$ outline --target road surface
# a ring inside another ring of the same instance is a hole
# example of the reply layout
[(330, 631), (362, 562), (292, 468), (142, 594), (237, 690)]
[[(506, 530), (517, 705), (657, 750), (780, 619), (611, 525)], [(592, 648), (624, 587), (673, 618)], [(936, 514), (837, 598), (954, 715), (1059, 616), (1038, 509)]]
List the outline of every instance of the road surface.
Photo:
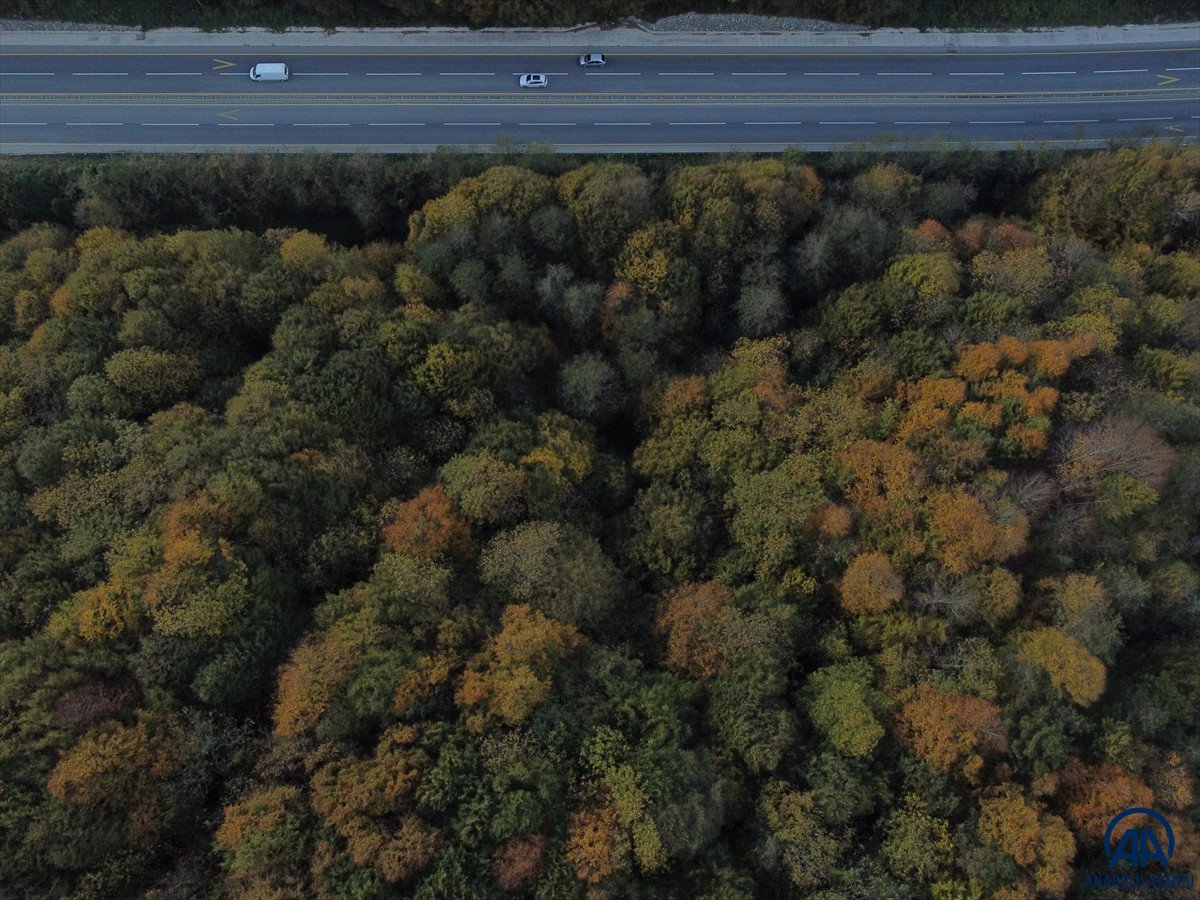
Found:
[[(548, 142), (564, 152), (729, 150), (774, 151), (790, 147), (841, 147), (887, 138), (898, 142), (963, 141), (1003, 147), (1032, 142), (1094, 146), (1115, 139), (1159, 136), (1192, 141), (1200, 137), (1200, 44), (1041, 50), (847, 50), (661, 49), (579, 46), (577, 51), (608, 51), (608, 67), (583, 70), (570, 49), (390, 47), (326, 50), (305, 46), (256, 49), (66, 48), (23, 46), (0, 53), (0, 153), (142, 150), (247, 150), (426, 151), (441, 145), (489, 146), (506, 140)], [(257, 62), (287, 62), (293, 75), (289, 82), (250, 82), (247, 72)], [(547, 89), (520, 89), (518, 76), (538, 72), (550, 76)]]

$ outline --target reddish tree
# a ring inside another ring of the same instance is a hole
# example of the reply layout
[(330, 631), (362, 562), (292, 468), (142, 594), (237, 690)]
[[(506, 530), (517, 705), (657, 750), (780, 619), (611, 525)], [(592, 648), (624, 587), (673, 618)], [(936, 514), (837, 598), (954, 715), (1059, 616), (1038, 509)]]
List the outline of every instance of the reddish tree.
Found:
[(723, 653), (722, 634), (735, 612), (729, 588), (717, 581), (681, 585), (667, 593), (659, 604), (656, 619), (656, 630), (666, 643), (666, 664), (668, 668), (699, 679), (718, 674), (728, 668), (728, 661)]
[(85, 728), (103, 719), (112, 717), (123, 710), (141, 701), (141, 691), (133, 679), (118, 681), (102, 679), (77, 686), (66, 691), (54, 701), (54, 724), (58, 727), (72, 729)]
[(498, 885), (504, 890), (511, 893), (522, 893), (531, 889), (541, 873), (547, 841), (546, 835), (534, 833), (511, 838), (495, 850), (492, 865), (492, 873)]
[(898, 734), (901, 741), (932, 766), (944, 772), (959, 771), (970, 781), (976, 781), (984, 765), (984, 757), (1002, 751), (1006, 743), (998, 707), (984, 700), (962, 693), (942, 691), (928, 683), (922, 683), (900, 695), (903, 703), (898, 715)]
[(459, 513), (441, 484), (425, 488), (414, 498), (398, 507), (392, 521), (383, 531), (384, 542), (398, 552), (428, 559), (435, 559), (447, 556), (468, 556), (473, 548), (469, 524)]
[(1096, 843), (1102, 842), (1109, 820), (1119, 811), (1133, 807), (1153, 807), (1153, 793), (1137, 776), (1112, 763), (1089, 764), (1071, 758), (1061, 772), (1059, 799), (1063, 816), (1076, 832)]
[(1002, 523), (993, 519), (982, 502), (959, 487), (953, 491), (938, 491), (929, 497), (929, 525), (937, 547), (938, 558), (947, 569), (956, 574), (967, 574), (987, 561), (1001, 561), (1023, 551), (1029, 527), (1026, 518), (1021, 513), (1014, 513), (1008, 522)]

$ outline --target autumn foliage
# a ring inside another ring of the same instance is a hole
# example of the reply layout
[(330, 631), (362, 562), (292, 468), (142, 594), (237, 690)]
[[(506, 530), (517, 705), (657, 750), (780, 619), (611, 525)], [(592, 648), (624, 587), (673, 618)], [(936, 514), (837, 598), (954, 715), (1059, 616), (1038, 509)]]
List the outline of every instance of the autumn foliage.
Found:
[(522, 604), (507, 607), (501, 617), (500, 629), (484, 650), (470, 661), (456, 694), (456, 702), (468, 712), (468, 727), (481, 731), (491, 719), (511, 726), (523, 723), (549, 695), (555, 670), (580, 642), (579, 633), (571, 626), (559, 623)]
[(442, 485), (422, 489), (418, 496), (398, 507), (391, 522), (383, 531), (383, 540), (395, 551), (434, 560), (446, 556), (463, 556), (471, 552), (472, 544), (469, 523), (459, 515)]
[(1063, 689), (1072, 700), (1083, 707), (1094, 703), (1104, 691), (1106, 682), (1106, 671), (1102, 663), (1092, 655), (1079, 640), (1059, 629), (1051, 627), (1042, 627), (1027, 634), (1021, 639), (1019, 654), (1022, 659), (1043, 669), (1054, 684)]
[(1097, 843), (1102, 840), (1109, 821), (1116, 812), (1133, 807), (1152, 807), (1154, 798), (1151, 790), (1134, 774), (1112, 763), (1089, 764), (1072, 758), (1062, 770), (1058, 797), (1061, 811), (1068, 824), (1089, 841)]
[(665, 642), (665, 661), (668, 668), (699, 678), (709, 677), (725, 670), (729, 664), (724, 652), (727, 631), (735, 612), (731, 602), (731, 592), (722, 583), (716, 581), (696, 584), (685, 584), (673, 589), (660, 601), (655, 623), (657, 631)]
[(582, 810), (570, 815), (570, 829), (567, 847), (567, 857), (578, 879), (589, 883), (599, 883), (614, 872), (614, 844), (617, 821), (616, 810), (611, 806), (603, 805)]
[(904, 583), (893, 568), (890, 561), (884, 554), (875, 552), (858, 555), (851, 563), (842, 579), (840, 590), (842, 607), (854, 614), (882, 612), (896, 605), (904, 595)]
[(546, 835), (537, 833), (512, 838), (497, 848), (492, 861), (492, 872), (497, 884), (504, 890), (511, 893), (521, 893), (530, 889), (536, 882), (541, 872), (547, 841)]
[[(841, 155), (578, 161), (541, 151), (481, 153), (89, 157), (84, 163), (11, 156), (0, 167), (0, 895), (40, 900), (101, 897), (358, 898), (897, 898), (1029, 900), (1075, 896), (1084, 873), (1107, 871), (1102, 832), (1116, 811), (1138, 804), (1162, 811), (1176, 832), (1175, 870), (1195, 869), (1200, 690), (1192, 638), (1200, 631), (1200, 407), (1200, 148), (1162, 143), (1115, 151)], [(349, 0), (296, 0), (323, 17)], [(478, 23), (516, 7), (475, 1)]]
[(927, 683), (922, 683), (904, 693), (897, 719), (898, 737), (921, 758), (940, 771), (961, 773), (968, 781), (976, 781), (980, 777), (986, 760), (1005, 749), (1006, 740), (998, 706), (963, 693), (946, 693)]

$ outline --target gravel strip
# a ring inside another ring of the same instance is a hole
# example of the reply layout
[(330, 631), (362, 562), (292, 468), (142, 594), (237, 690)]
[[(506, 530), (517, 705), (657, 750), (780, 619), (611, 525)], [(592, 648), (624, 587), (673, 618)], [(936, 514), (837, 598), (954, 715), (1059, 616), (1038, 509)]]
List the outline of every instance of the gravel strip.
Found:
[(667, 17), (651, 23), (635, 17), (629, 20), (644, 30), (652, 32), (717, 32), (734, 33), (867, 31), (867, 27), (806, 18), (741, 14), (704, 14), (689, 13)]

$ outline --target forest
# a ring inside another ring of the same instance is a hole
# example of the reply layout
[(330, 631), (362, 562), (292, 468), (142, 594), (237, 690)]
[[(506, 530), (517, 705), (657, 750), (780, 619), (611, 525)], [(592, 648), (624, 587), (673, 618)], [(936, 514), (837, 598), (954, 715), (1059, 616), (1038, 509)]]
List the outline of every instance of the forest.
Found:
[(1153, 807), (1175, 830), (1174, 871), (1200, 871), (1200, 147), (1155, 143), (1100, 151), (681, 158), (509, 156), (8, 159), (0, 168), (0, 892), (15, 897), (643, 900), (974, 900), (1078, 897), (1087, 872), (1105, 871), (1105, 826), (1121, 809)]
[(186, 3), (151, 0), (0, 0), (0, 18), (94, 22), (150, 28), (197, 27), (214, 30), (253, 26), (281, 29), (290, 27), (509, 26), (572, 26), (594, 22), (610, 28), (632, 16), (654, 19), (689, 12), (773, 15), (812, 18), (868, 28), (886, 27), (1012, 29), (1043, 26), (1124, 25), (1131, 23), (1192, 22), (1197, 16), (1190, 0), (1053, 0), (925, 0), (689, 0), (685, 5), (678, 0), (405, 0), (196, 0)]

